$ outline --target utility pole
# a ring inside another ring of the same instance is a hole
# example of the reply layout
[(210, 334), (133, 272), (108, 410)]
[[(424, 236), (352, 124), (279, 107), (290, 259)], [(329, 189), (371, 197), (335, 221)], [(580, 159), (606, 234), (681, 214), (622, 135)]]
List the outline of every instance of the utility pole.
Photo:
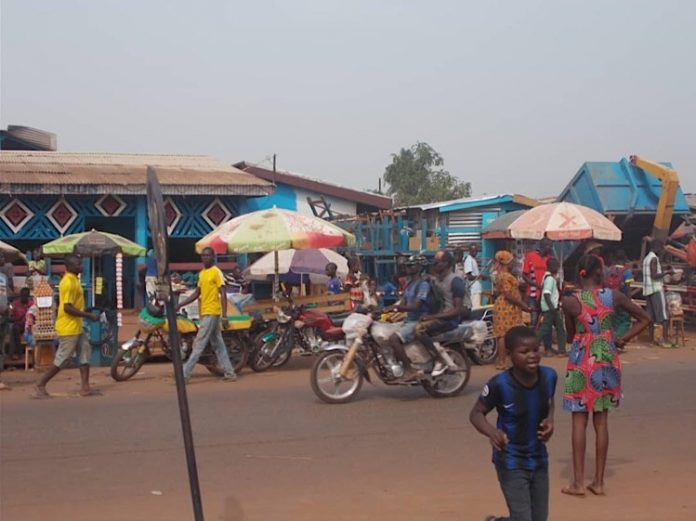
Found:
[(273, 157), (273, 183), (275, 186), (276, 182), (276, 155), (274, 152)]

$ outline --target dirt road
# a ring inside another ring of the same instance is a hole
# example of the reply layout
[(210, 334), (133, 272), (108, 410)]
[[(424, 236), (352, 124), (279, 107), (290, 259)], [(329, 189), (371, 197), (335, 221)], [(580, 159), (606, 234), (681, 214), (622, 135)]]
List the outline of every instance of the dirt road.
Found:
[[(309, 388), (307, 359), (298, 359), (285, 369), (259, 375), (244, 371), (237, 383), (220, 383), (199, 369), (189, 388), (206, 519), (230, 521), (355, 520), (482, 520), (486, 514), (504, 514), (504, 504), (491, 466), (489, 443), (469, 425), (467, 415), (483, 383), (495, 373), (491, 367), (475, 367), (471, 382), (462, 397), (434, 401), (421, 390), (364, 386), (358, 401), (341, 407), (319, 403)], [(176, 520), (192, 519), (174, 388), (168, 364), (149, 365), (132, 381), (120, 384), (110, 381), (104, 369), (94, 369), (94, 383), (104, 391), (103, 397), (77, 398), (78, 373), (66, 370), (48, 389), (59, 396), (41, 402), (27, 398), (29, 372), (2, 373), (13, 390), (0, 393), (0, 521), (66, 520), (75, 521)], [(605, 520), (660, 521), (696, 520), (696, 495), (693, 490), (696, 467), (696, 353), (693, 349), (667, 350), (635, 349), (623, 356), (625, 402), (610, 418), (611, 443), (606, 497), (570, 498), (559, 492), (570, 476), (569, 416), (558, 410), (555, 434), (550, 443), (551, 519), (569, 521)], [(564, 360), (552, 359), (550, 363), (562, 374)], [(588, 479), (594, 467), (588, 464)]]

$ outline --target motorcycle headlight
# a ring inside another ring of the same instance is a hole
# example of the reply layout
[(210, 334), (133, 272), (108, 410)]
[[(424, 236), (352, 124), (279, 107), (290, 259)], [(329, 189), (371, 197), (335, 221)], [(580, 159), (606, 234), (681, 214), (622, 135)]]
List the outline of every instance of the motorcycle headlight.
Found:
[(281, 324), (285, 324), (289, 323), (292, 317), (288, 315), (281, 311), (279, 311), (276, 316), (277, 322)]
[(139, 343), (139, 339), (137, 338), (131, 338), (131, 339), (127, 341), (121, 345), (121, 349), (125, 351), (131, 350), (133, 348)]

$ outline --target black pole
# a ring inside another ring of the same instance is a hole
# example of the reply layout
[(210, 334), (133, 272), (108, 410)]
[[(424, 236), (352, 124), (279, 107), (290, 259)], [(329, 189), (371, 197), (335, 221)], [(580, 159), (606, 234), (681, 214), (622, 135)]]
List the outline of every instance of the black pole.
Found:
[(181, 425), (184, 442), (194, 517), (194, 521), (204, 521), (202, 504), (192, 430), (180, 349), (180, 342), (176, 324), (176, 313), (168, 267), (167, 244), (167, 229), (162, 195), (158, 177), (153, 167), (147, 166), (147, 192), (148, 214), (151, 236), (157, 262), (159, 284), (158, 293), (164, 293), (165, 307), (169, 331), (168, 340), (174, 364), (174, 372)]
[(275, 177), (276, 171), (276, 155), (274, 152), (273, 157), (273, 183), (275, 186), (276, 182), (276, 175)]
[(169, 297), (166, 303), (166, 310), (169, 333), (168, 338), (174, 364), (174, 372), (184, 445), (186, 456), (192, 502), (195, 521), (204, 521), (202, 503), (192, 430), (186, 387), (183, 374), (183, 365), (181, 357), (180, 342), (176, 324), (176, 312), (174, 304), (170, 278), (167, 274), (166, 281), (169, 291)]

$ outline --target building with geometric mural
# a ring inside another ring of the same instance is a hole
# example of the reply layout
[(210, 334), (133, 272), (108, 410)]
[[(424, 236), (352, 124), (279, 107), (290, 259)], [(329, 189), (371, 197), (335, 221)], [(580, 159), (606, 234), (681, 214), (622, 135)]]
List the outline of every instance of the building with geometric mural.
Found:
[[(96, 153), (73, 153), (46, 151), (1, 150), (0, 155), (0, 240), (8, 241), (25, 252), (60, 236), (95, 229), (119, 234), (144, 246), (149, 247), (145, 176), (148, 165), (155, 167), (158, 173), (165, 202), (166, 219), (170, 238), (170, 262), (188, 262), (197, 260), (193, 247), (195, 241), (229, 218), (245, 212), (245, 202), (249, 197), (267, 196), (275, 192), (272, 184), (215, 159), (205, 156)], [(124, 267), (124, 273), (135, 273), (135, 263), (130, 259)], [(135, 277), (124, 277), (129, 281)]]

